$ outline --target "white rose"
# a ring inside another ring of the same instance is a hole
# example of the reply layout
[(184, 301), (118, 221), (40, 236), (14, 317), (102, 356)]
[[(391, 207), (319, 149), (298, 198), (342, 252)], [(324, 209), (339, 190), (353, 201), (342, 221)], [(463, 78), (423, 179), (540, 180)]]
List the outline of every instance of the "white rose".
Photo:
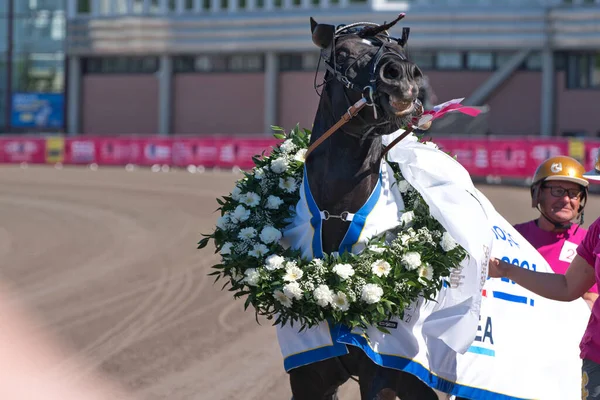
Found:
[(294, 281), (284, 285), (283, 290), (284, 294), (290, 299), (294, 299), (299, 300), (302, 298), (303, 292), (301, 288), (300, 287), (299, 283)]
[(404, 212), (401, 217), (401, 221), (406, 227), (411, 226), (415, 215), (413, 211), (407, 211), (409, 212)]
[(220, 254), (223, 255), (229, 255), (231, 254), (231, 250), (233, 246), (232, 243), (228, 242), (227, 242), (221, 247)]
[(242, 205), (238, 205), (234, 211), (230, 214), (230, 218), (231, 222), (236, 223), (242, 222), (247, 220), (249, 218), (250, 214), (250, 210), (246, 210)]
[(283, 204), (283, 200), (276, 196), (270, 195), (267, 199), (267, 201), (266, 208), (270, 209), (274, 209), (274, 210), (278, 209), (281, 204)]
[(383, 260), (377, 260), (371, 264), (371, 269), (373, 273), (374, 274), (379, 277), (386, 276), (388, 276), (391, 271), (391, 266), (387, 261)]
[(262, 229), (262, 230), (260, 234), (260, 238), (264, 243), (268, 244), (276, 242), (281, 239), (282, 235), (282, 233), (278, 230), (271, 226), (267, 226)]
[(292, 300), (285, 295), (282, 291), (278, 290), (277, 290), (273, 292), (273, 297), (280, 303), (285, 307), (288, 308), (292, 306)]
[(285, 261), (285, 258), (281, 256), (277, 255), (270, 255), (265, 261), (265, 268), (270, 271), (274, 271), (274, 270), (283, 268), (283, 265)]
[(270, 167), (273, 172), (277, 174), (281, 174), (287, 170), (288, 164), (285, 158), (281, 157), (279, 157), (271, 162), (271, 166)]
[(407, 180), (403, 180), (399, 182), (398, 183), (398, 188), (400, 192), (404, 194), (405, 193), (409, 190), (410, 186), (410, 185)]
[(249, 256), (257, 258), (260, 258), (269, 252), (269, 249), (263, 244), (257, 244), (253, 246), (253, 250), (249, 251), (248, 254)]
[(407, 253), (403, 255), (401, 260), (407, 270), (414, 270), (418, 268), (422, 263), (420, 254), (416, 252), (407, 252)]
[(319, 306), (324, 307), (332, 303), (333, 299), (333, 291), (331, 291), (327, 285), (320, 285), (313, 291), (313, 295)]
[(342, 311), (346, 311), (348, 310), (350, 306), (350, 302), (346, 294), (338, 290), (337, 294), (333, 295), (332, 301), (331, 303), (334, 308)]
[(304, 163), (307, 151), (307, 149), (303, 148), (304, 149), (300, 149), (294, 156), (293, 159), (296, 161)]
[(332, 269), (342, 280), (346, 280), (352, 276), (353, 276), (355, 272), (351, 264), (337, 264)]
[(372, 304), (376, 303), (380, 301), (383, 294), (383, 289), (379, 285), (375, 284), (367, 284), (362, 287), (361, 293), (361, 299), (368, 304)]
[(240, 200), (240, 198), (242, 191), (240, 187), (236, 185), (232, 191), (231, 196), (233, 200), (238, 201)]
[(458, 244), (454, 239), (448, 232), (444, 232), (441, 239), (440, 244), (444, 251), (448, 252), (452, 250), (458, 246)]
[(245, 274), (244, 282), (251, 286), (257, 286), (258, 282), (259, 282), (260, 278), (259, 272), (254, 268), (250, 268), (246, 270), (244, 274)]

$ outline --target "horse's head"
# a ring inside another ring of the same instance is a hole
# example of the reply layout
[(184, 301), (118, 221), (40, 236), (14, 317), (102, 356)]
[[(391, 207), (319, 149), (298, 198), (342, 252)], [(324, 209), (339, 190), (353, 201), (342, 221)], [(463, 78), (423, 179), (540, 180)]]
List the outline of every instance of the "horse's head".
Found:
[(397, 19), (388, 24), (380, 25), (369, 23), (358, 23), (336, 28), (332, 25), (320, 24), (311, 18), (312, 41), (321, 49), (321, 56), (327, 70), (326, 76), (325, 89), (331, 103), (330, 107), (336, 120), (345, 113), (348, 107), (364, 96), (369, 107), (365, 107), (359, 114), (360, 118), (354, 118), (342, 129), (347, 133), (365, 136), (388, 134), (410, 124), (412, 118), (422, 113), (422, 108), (417, 98), (422, 78), (421, 70), (405, 56), (404, 47), (408, 38), (408, 29), (404, 29), (400, 39), (389, 36), (387, 30), (405, 15), (401, 14)]

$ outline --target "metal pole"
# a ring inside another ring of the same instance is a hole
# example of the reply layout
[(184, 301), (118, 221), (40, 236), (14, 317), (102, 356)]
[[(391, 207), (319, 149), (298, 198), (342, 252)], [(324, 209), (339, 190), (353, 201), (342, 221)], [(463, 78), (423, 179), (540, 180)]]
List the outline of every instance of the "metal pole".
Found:
[(7, 79), (6, 77), (5, 110), (5, 132), (8, 133), (11, 128), (12, 100), (12, 73), (13, 51), (13, 34), (14, 26), (13, 22), (14, 16), (14, 4), (13, 0), (8, 0), (8, 13), (7, 30), (8, 28), (7, 37), (7, 64), (6, 71)]

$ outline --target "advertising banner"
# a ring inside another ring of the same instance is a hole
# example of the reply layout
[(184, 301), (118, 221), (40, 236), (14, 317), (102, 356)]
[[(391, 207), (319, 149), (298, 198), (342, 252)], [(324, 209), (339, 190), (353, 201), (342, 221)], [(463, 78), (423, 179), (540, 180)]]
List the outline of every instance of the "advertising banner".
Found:
[(12, 97), (11, 122), (11, 126), (15, 128), (61, 129), (64, 125), (64, 95), (56, 93), (14, 93)]

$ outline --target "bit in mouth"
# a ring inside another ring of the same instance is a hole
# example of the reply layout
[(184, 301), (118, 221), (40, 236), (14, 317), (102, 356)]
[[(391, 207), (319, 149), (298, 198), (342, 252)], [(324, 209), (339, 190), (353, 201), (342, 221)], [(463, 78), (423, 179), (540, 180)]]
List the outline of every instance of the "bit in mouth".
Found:
[(391, 106), (395, 111), (395, 116), (403, 116), (413, 111), (414, 107), (414, 101), (410, 100), (399, 99), (391, 95), (389, 102)]

